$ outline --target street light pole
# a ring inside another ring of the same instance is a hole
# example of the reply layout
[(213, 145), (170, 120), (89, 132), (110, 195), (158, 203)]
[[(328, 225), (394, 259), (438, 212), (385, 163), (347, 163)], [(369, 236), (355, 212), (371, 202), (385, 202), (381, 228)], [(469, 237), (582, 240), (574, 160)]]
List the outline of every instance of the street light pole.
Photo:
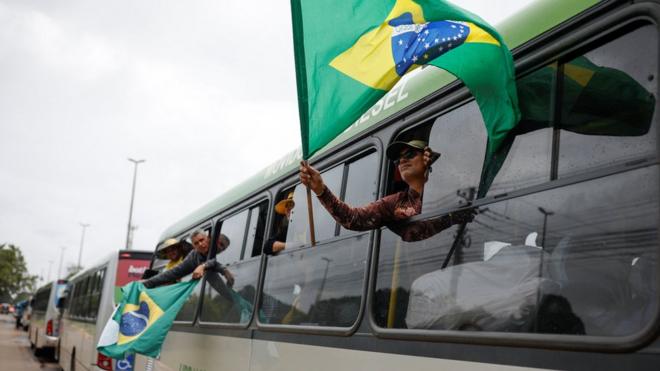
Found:
[(135, 189), (136, 185), (137, 169), (139, 164), (147, 161), (143, 159), (137, 160), (130, 158), (127, 159), (134, 164), (134, 174), (133, 178), (131, 198), (129, 212), (126, 240), (126, 249), (129, 250), (131, 249), (132, 239), (131, 240), (132, 226), (132, 216), (134, 201)]
[(51, 271), (52, 265), (54, 261), (52, 260), (50, 260), (48, 261), (49, 265), (47, 280), (46, 282), (50, 282), (51, 276)]
[(81, 264), (81, 260), (84, 242), (86, 228), (90, 226), (90, 224), (79, 222), (81, 223), (79, 223), (82, 228), (82, 232), (80, 244), (78, 260), (77, 265), (80, 270), (82, 268)]
[(554, 212), (549, 211), (541, 207), (538, 207), (539, 213), (540, 211), (543, 215), (544, 219), (543, 220), (543, 224), (541, 242), (541, 246), (544, 250), (545, 248), (546, 230), (547, 226), (547, 222), (548, 216), (553, 216)]
[(61, 250), (59, 266), (58, 271), (57, 277), (58, 279), (62, 277), (61, 274), (62, 267), (63, 261), (64, 252), (67, 248), (68, 247), (61, 246), (60, 248)]

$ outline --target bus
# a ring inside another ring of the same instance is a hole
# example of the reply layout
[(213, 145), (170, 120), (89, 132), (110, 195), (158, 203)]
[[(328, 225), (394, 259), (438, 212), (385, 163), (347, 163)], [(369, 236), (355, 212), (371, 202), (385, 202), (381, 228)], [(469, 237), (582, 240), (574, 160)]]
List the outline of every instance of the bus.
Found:
[(37, 289), (30, 302), (30, 322), (28, 330), (28, 338), (36, 356), (37, 355), (52, 356), (58, 341), (61, 324), (61, 313), (57, 306), (59, 300), (62, 298), (67, 285), (67, 281), (59, 279)]
[[(353, 125), (309, 161), (322, 173), (327, 187), (349, 205), (363, 205), (393, 193), (406, 191), (394, 164), (385, 155), (385, 148), (394, 141), (424, 140), (443, 156), (434, 164), (424, 188), (421, 213), (410, 219), (410, 223), (433, 221), (469, 207), (478, 211), (472, 222), (455, 225), (421, 241), (405, 241), (388, 228), (355, 232), (338, 225), (314, 196), (312, 202), (317, 244), (310, 242), (305, 190), (298, 179), (299, 150), (294, 151), (228, 192), (212, 200), (163, 231), (155, 250), (168, 238), (186, 239), (199, 228), (211, 237), (211, 254), (233, 274), (229, 295), (211, 284), (207, 273), (180, 312), (156, 359), (136, 358), (136, 369), (197, 370), (490, 370), (547, 369), (656, 370), (660, 362), (660, 344), (658, 323), (660, 162), (658, 156), (658, 60), (660, 1), (537, 0), (496, 26), (514, 55), (522, 119), (497, 157), (499, 171), (483, 172), (487, 138), (480, 110), (466, 87), (451, 75), (432, 67), (421, 67), (405, 77)], [(263, 254), (264, 242), (277, 234), (286, 236), (285, 249), (274, 256)], [(295, 205), (287, 223), (273, 208), (292, 193)], [(221, 234), (228, 238), (230, 245), (217, 249)], [(154, 259), (152, 269), (160, 269), (166, 262)]]
[(71, 278), (67, 290), (66, 302), (64, 305), (61, 336), (56, 352), (59, 363), (63, 370), (71, 371), (80, 370), (132, 370), (132, 358), (116, 361), (97, 352), (96, 347), (100, 334), (121, 298), (121, 287), (132, 281), (139, 280), (151, 262), (152, 253), (147, 251), (127, 250), (121, 250), (112, 253), (101, 261)]

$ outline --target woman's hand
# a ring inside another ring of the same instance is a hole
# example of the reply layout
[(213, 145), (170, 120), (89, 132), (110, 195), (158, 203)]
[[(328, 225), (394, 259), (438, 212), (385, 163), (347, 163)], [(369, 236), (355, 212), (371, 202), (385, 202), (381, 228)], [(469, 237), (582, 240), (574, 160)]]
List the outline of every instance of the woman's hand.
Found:
[(325, 186), (321, 176), (319, 172), (308, 164), (306, 161), (301, 161), (300, 168), (300, 179), (302, 184), (308, 187), (318, 196), (323, 192)]
[(432, 158), (432, 149), (431, 151), (430, 147), (427, 146), (424, 148), (423, 155), (423, 160), (425, 168), (429, 168), (430, 164), (431, 166)]

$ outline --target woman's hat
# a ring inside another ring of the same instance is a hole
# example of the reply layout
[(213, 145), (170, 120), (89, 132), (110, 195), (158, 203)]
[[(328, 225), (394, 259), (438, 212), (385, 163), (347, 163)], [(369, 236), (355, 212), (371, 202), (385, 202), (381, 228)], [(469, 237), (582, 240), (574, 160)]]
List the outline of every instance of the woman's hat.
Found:
[(156, 253), (158, 258), (161, 259), (166, 258), (165, 253), (166, 250), (182, 247), (180, 241), (175, 238), (166, 239)]
[[(409, 148), (424, 152), (423, 151), (428, 145), (427, 141), (420, 140), (412, 140), (408, 142), (398, 141), (393, 142), (389, 145), (386, 151), (386, 155), (389, 159), (393, 161), (398, 159), (402, 149), (405, 148)], [(440, 153), (431, 151), (431, 161), (429, 165), (433, 164), (440, 157)]]
[(286, 215), (287, 213), (287, 209), (291, 209), (295, 206), (295, 202), (293, 200), (294, 193), (290, 192), (286, 198), (278, 202), (275, 206), (275, 210), (278, 214), (282, 215)]

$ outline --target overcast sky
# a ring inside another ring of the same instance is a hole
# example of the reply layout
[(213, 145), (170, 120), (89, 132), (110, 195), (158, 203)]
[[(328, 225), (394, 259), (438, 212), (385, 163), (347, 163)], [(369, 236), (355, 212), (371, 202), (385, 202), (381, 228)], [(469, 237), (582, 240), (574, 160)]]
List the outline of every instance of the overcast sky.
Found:
[[(153, 250), (161, 232), (172, 223), (300, 145), (299, 137), (289, 1), (109, 1), (64, 1), (0, 0), (0, 199), (0, 242), (15, 243), (23, 249), (31, 273), (47, 276), (52, 261), (51, 279), (56, 278), (61, 246), (66, 247), (63, 268), (77, 261), (81, 232), (80, 222), (89, 222), (81, 264), (89, 265), (125, 245), (133, 166), (126, 158), (147, 159), (139, 166), (133, 221), (136, 226), (133, 248)], [(459, 3), (494, 24), (526, 5), (529, 0), (472, 0)]]

